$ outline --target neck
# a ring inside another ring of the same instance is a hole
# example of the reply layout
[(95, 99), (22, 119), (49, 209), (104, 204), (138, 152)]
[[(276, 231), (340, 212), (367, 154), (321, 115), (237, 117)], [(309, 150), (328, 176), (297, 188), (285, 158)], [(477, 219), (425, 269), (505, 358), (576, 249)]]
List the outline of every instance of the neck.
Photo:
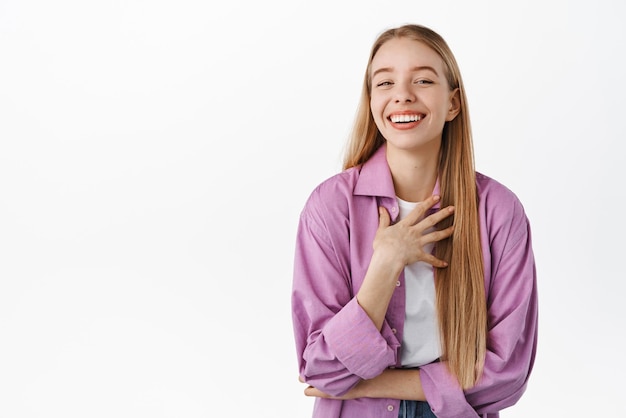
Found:
[(438, 145), (427, 150), (420, 150), (419, 152), (402, 150), (388, 146), (386, 151), (387, 161), (390, 168), (396, 194), (400, 199), (411, 202), (420, 202), (431, 196), (438, 176), (439, 152), (439, 143)]

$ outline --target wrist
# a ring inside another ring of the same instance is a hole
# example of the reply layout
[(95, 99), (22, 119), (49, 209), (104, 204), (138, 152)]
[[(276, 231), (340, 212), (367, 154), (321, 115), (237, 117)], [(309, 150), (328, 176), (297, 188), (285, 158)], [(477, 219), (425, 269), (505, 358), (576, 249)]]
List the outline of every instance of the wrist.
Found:
[(361, 380), (357, 386), (355, 387), (356, 391), (356, 397), (359, 398), (370, 398), (375, 397), (373, 392), (372, 394), (372, 387), (371, 380)]
[(374, 251), (369, 265), (369, 269), (383, 273), (388, 274), (391, 280), (395, 281), (404, 268), (406, 264), (397, 254), (393, 253), (388, 254), (382, 251)]

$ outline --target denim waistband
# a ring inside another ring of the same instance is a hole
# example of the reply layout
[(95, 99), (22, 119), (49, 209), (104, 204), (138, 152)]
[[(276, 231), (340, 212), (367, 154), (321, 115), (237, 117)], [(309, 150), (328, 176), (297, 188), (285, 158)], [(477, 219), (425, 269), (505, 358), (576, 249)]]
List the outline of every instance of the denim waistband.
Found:
[(402, 400), (400, 404), (398, 418), (436, 418), (429, 405), (427, 402), (419, 401), (408, 401)]

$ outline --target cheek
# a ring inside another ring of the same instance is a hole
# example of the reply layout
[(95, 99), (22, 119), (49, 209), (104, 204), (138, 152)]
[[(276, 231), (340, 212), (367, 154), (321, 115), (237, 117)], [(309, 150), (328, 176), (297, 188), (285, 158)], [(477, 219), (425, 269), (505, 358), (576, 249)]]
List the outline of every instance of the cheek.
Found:
[(370, 106), (371, 112), (375, 121), (377, 122), (377, 124), (382, 120), (382, 116), (384, 109), (384, 105), (380, 100), (376, 100), (376, 99), (377, 98), (373, 97), (370, 101)]

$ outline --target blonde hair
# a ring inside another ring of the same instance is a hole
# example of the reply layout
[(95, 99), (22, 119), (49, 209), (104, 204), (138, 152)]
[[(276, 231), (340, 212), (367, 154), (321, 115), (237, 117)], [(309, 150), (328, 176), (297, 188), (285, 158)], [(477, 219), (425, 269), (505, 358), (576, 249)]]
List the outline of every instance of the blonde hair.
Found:
[[(451, 90), (459, 88), (460, 112), (452, 121), (444, 123), (439, 165), (439, 178), (442, 207), (455, 205), (454, 228), (453, 236), (436, 244), (435, 256), (449, 262), (448, 268), (434, 270), (438, 316), (441, 334), (442, 360), (446, 361), (451, 372), (455, 374), (464, 390), (475, 385), (483, 370), (486, 351), (487, 329), (487, 315), (476, 184), (471, 129), (466, 96), (458, 65), (448, 45), (442, 37), (430, 29), (419, 25), (405, 25), (383, 32), (377, 39), (372, 48), (365, 75), (361, 97), (344, 162), (344, 169), (360, 165), (369, 159), (385, 141), (377, 128), (370, 109), (371, 87), (371, 63), (379, 48), (388, 41), (395, 38), (409, 38), (423, 43), (438, 53), (444, 64), (446, 79)], [(449, 219), (440, 223), (438, 227), (442, 229), (452, 224), (453, 220)]]

